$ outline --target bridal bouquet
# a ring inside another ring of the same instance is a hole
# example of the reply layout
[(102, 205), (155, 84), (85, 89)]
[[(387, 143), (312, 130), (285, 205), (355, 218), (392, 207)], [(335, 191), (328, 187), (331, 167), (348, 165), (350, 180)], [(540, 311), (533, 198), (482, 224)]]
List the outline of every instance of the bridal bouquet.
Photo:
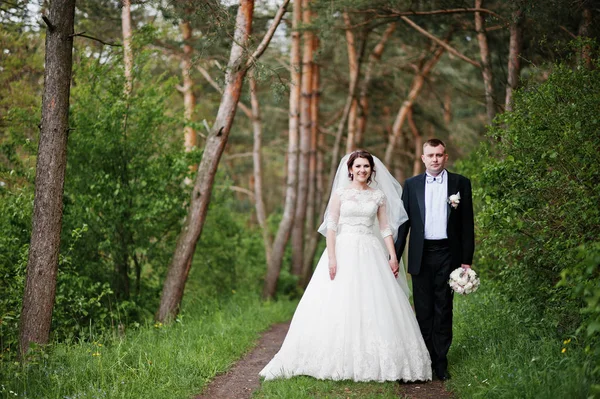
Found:
[(459, 267), (450, 274), (449, 285), (456, 293), (466, 295), (476, 291), (480, 284), (480, 280), (477, 275), (475, 271), (471, 269), (464, 269), (461, 267)]

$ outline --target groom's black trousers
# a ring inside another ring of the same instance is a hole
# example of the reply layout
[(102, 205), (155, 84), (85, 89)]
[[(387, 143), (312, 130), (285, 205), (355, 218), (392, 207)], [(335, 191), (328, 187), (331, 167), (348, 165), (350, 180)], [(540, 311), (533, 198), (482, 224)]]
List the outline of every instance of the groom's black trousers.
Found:
[(448, 364), (447, 356), (452, 340), (452, 323), (453, 293), (448, 283), (451, 267), (451, 252), (447, 240), (425, 240), (421, 267), (418, 275), (411, 276), (413, 284), (413, 293), (416, 316), (423, 337), (430, 354), (433, 367), (437, 374), (446, 372)]

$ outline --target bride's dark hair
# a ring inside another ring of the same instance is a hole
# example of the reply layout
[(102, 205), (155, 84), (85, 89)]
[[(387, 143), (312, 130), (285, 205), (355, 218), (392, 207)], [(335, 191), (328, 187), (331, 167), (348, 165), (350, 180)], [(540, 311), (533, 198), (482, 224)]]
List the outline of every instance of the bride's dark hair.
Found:
[(353, 180), (353, 176), (350, 171), (354, 163), (357, 158), (361, 158), (366, 159), (369, 163), (371, 167), (371, 174), (367, 180), (367, 184), (370, 184), (376, 174), (373, 156), (369, 152), (362, 150), (357, 150), (351, 153), (349, 158), (347, 162), (348, 172), (348, 176), (351, 181)]

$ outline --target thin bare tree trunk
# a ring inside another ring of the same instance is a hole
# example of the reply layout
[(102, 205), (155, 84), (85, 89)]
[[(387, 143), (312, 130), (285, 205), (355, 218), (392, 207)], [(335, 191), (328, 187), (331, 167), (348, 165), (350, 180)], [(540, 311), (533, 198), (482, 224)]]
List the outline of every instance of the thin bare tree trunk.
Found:
[[(335, 139), (332, 150), (332, 160), (330, 166), (329, 177), (326, 184), (323, 198), (325, 199), (330, 196), (331, 185), (333, 182), (337, 168), (338, 163), (342, 134), (343, 136), (344, 127), (348, 119), (351, 107), (354, 100), (362, 61), (367, 41), (367, 37), (366, 34), (362, 42), (360, 50), (358, 53), (357, 64), (358, 67), (354, 70), (354, 74), (350, 76), (350, 82), (345, 106), (338, 124)], [(320, 214), (324, 214), (327, 199), (322, 203)]]
[[(493, 78), (491, 64), (490, 54), (484, 24), (484, 19), (481, 12), (474, 12), (475, 23), (475, 27), (477, 34), (478, 42), (480, 50), (482, 73), (483, 78), (486, 103), (487, 123), (491, 124), (495, 115), (495, 107), (493, 87)], [(478, 9), (482, 8), (483, 0), (475, 0), (475, 8)]]
[(257, 86), (253, 70), (249, 71), (249, 80), (252, 111), (252, 121), (254, 141), (253, 146), (253, 165), (254, 185), (255, 205), (258, 223), (261, 227), (267, 264), (271, 263), (272, 240), (268, 229), (266, 213), (263, 196), (262, 181), (262, 123), (260, 111), (260, 107), (257, 94)]
[(206, 216), (212, 189), (219, 161), (225, 147), (237, 108), (237, 104), (240, 98), (243, 81), (247, 70), (244, 66), (245, 60), (244, 52), (247, 46), (251, 30), (254, 5), (254, 0), (240, 0), (240, 6), (237, 13), (234, 36), (225, 78), (225, 87), (215, 122), (208, 137), (193, 190), (187, 217), (177, 243), (175, 251), (163, 287), (159, 308), (155, 318), (160, 321), (169, 321), (177, 315), (183, 294), (196, 245), (200, 237)]
[(513, 20), (510, 26), (510, 37), (508, 63), (508, 75), (505, 102), (505, 111), (511, 111), (512, 109), (513, 92), (517, 87), (519, 82), (520, 70), (520, 56), (522, 44), (523, 24), (523, 13), (521, 9), (517, 9), (513, 14)]
[(447, 92), (444, 97), (444, 121), (447, 127), (450, 123), (451, 123), (453, 118), (452, 113), (452, 98), (449, 92)]
[[(588, 6), (582, 10), (582, 17), (578, 32), (579, 37), (588, 38), (590, 37), (590, 31), (593, 20), (592, 10)], [(592, 50), (590, 44), (586, 43), (582, 47), (580, 55), (587, 69), (592, 69), (593, 65), (592, 58)]]
[(303, 49), (301, 79), (300, 131), (300, 151), (298, 171), (298, 188), (297, 201), (292, 232), (292, 262), (291, 273), (297, 276), (301, 275), (303, 266), (304, 248), (304, 230), (306, 222), (309, 178), (310, 149), (311, 145), (311, 120), (312, 72), (313, 48), (312, 31), (306, 28), (311, 22), (310, 0), (302, 0), (303, 10), (302, 16), (303, 18), (302, 24), (304, 28), (303, 37)]
[(356, 131), (355, 142), (357, 146), (360, 146), (365, 132), (369, 107), (367, 94), (371, 80), (374, 64), (380, 60), (387, 42), (395, 30), (398, 23), (395, 22), (390, 23), (377, 44), (369, 56), (368, 63), (366, 67), (364, 77), (361, 83), (361, 88), (359, 96), (359, 113), (356, 125)]
[(44, 88), (42, 103), (42, 115), (36, 172), (34, 206), (32, 221), (32, 232), (29, 251), (26, 280), (21, 314), (19, 347), (21, 356), (25, 355), (31, 343), (44, 344), (48, 342), (55, 296), (58, 260), (62, 222), (63, 194), (67, 154), (68, 124), (73, 41), (75, 0), (54, 0), (49, 6), (48, 17), (43, 17), (47, 27), (45, 46), (45, 65)]
[[(114, 255), (115, 263), (115, 275), (113, 288), (117, 298), (127, 300), (130, 296), (130, 289), (129, 268), (130, 258), (128, 245), (132, 241), (130, 232), (125, 226), (123, 222), (130, 219), (128, 208), (125, 208), (122, 217), (117, 226), (118, 236), (120, 242), (119, 249)], [(121, 16), (123, 43), (124, 74), (125, 80), (124, 91), (126, 102), (126, 112), (124, 113), (122, 126), (124, 139), (127, 139), (127, 125), (129, 106), (129, 101), (133, 88), (133, 61), (132, 38), (131, 0), (122, 0), (122, 12)], [(127, 164), (128, 160), (126, 156), (122, 154), (122, 165), (120, 178), (123, 187), (127, 187), (129, 183), (127, 173)]]
[(133, 63), (132, 40), (132, 30), (131, 7), (131, 0), (122, 0), (122, 30), (123, 40), (124, 62), (124, 71), (126, 83), (125, 84), (125, 93), (127, 97), (131, 94), (133, 82)]
[(413, 172), (413, 176), (420, 174), (422, 169), (422, 163), (421, 159), (422, 151), (423, 140), (421, 135), (414, 121), (413, 114), (413, 107), (410, 108), (408, 115), (408, 121), (411, 132), (413, 136), (414, 147)]
[(302, 0), (295, 0), (293, 8), (292, 33), (290, 56), (291, 82), (289, 102), (289, 119), (287, 169), (287, 182), (285, 202), (283, 214), (273, 245), (271, 261), (268, 265), (262, 295), (265, 299), (272, 298), (275, 294), (285, 249), (293, 224), (294, 214), (297, 198), (298, 162), (299, 121), (301, 85), (300, 33), (298, 29), (302, 20)]
[[(181, 61), (181, 66), (183, 81), (183, 86), (182, 90), (184, 99), (184, 119), (186, 124), (184, 128), (184, 144), (186, 152), (191, 152), (197, 145), (197, 136), (195, 130), (190, 124), (192, 122), (194, 111), (196, 104), (196, 99), (193, 91), (194, 83), (191, 76), (192, 64), (192, 58), (193, 48), (191, 44), (192, 32), (192, 28), (190, 22), (186, 20), (179, 25), (182, 33), (183, 45), (183, 53)], [(198, 165), (191, 165), (192, 170), (196, 169)]]
[[(311, 148), (309, 170), (309, 199), (307, 211), (307, 222), (306, 227), (308, 239), (305, 254), (300, 283), (301, 287), (305, 288), (310, 280), (314, 256), (316, 249), (319, 234), (316, 230), (316, 226), (318, 218), (316, 212), (320, 207), (320, 200), (318, 182), (319, 165), (318, 154), (319, 130), (319, 117), (318, 113), (319, 107), (319, 85), (320, 81), (319, 70), (319, 66), (313, 62), (312, 80), (311, 111)], [(318, 45), (318, 39), (313, 35), (313, 55), (316, 50)]]
[(392, 128), (392, 132), (385, 153), (384, 162), (389, 165), (391, 163), (396, 144), (400, 138), (402, 129), (403, 126), (410, 109), (421, 91), (426, 78), (441, 57), (445, 50), (443, 46), (438, 46), (432, 58), (428, 60), (414, 78), (412, 83), (410, 92), (400, 108)]
[[(354, 35), (351, 28), (352, 24), (349, 16), (347, 12), (343, 12), (343, 17), (346, 29), (345, 30), (347, 48), (349, 72), (350, 82), (350, 86), (356, 87), (359, 75), (359, 67)], [(348, 131), (346, 145), (346, 153), (352, 152), (356, 148), (355, 144), (356, 124), (358, 103), (356, 97), (353, 96), (348, 114), (347, 127)]]

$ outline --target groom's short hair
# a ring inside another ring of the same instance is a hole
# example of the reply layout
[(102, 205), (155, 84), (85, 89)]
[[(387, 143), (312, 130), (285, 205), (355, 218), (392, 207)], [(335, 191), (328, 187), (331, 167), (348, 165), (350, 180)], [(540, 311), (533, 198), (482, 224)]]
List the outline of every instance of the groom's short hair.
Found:
[(436, 147), (440, 146), (440, 145), (444, 147), (444, 153), (446, 149), (446, 147), (445, 143), (441, 140), (439, 139), (434, 138), (427, 140), (423, 145), (423, 149), (427, 146)]

